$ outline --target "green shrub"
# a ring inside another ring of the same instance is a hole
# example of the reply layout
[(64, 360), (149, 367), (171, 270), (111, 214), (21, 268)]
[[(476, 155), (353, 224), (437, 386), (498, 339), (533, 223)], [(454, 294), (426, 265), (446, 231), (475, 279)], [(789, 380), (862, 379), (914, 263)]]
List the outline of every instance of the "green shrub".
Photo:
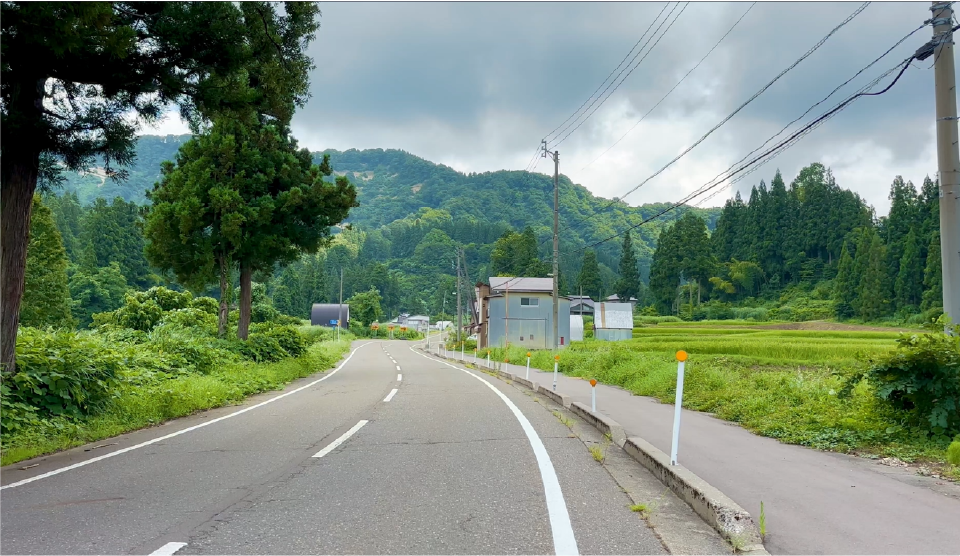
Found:
[(237, 352), (247, 359), (257, 362), (271, 362), (281, 360), (289, 355), (282, 347), (277, 339), (262, 333), (251, 333), (246, 341), (238, 340), (235, 345)]
[(935, 435), (941, 435), (960, 431), (960, 338), (940, 332), (906, 336), (899, 339), (897, 350), (889, 357), (871, 368), (867, 374), (868, 380), (875, 385), (877, 395), (897, 409), (907, 411), (912, 415), (916, 423)]
[(280, 325), (269, 323), (259, 323), (251, 326), (251, 337), (255, 335), (263, 335), (275, 339), (279, 345), (289, 356), (298, 357), (307, 351), (308, 344), (307, 339), (296, 329), (290, 326)]
[(43, 331), (26, 327), (20, 329), (16, 344), (17, 372), (4, 380), (3, 398), (11, 403), (20, 403), (37, 408), (38, 415), (64, 415), (77, 417), (93, 412), (98, 405), (107, 399), (126, 362), (123, 354), (109, 345), (94, 333), (78, 333), (70, 331)]
[(274, 307), (267, 303), (253, 303), (251, 306), (251, 318), (252, 322), (257, 323), (271, 322), (277, 319), (282, 314)]
[(960, 439), (954, 441), (948, 446), (946, 459), (949, 464), (956, 466), (960, 466)]
[(216, 313), (212, 314), (200, 308), (189, 307), (164, 313), (159, 324), (163, 326), (168, 326), (182, 328), (196, 328), (208, 334), (216, 334), (218, 325), (218, 318)]
[(219, 303), (216, 299), (209, 297), (196, 297), (188, 304), (188, 308), (198, 309), (215, 316), (219, 315)]
[(101, 317), (108, 323), (115, 324), (121, 327), (148, 332), (159, 323), (163, 315), (163, 310), (159, 304), (152, 299), (143, 299), (138, 295), (128, 295), (123, 306), (112, 313), (99, 313), (93, 315), (94, 324), (100, 324)]
[(198, 334), (196, 329), (184, 329), (176, 325), (162, 324), (154, 329), (149, 335), (148, 349), (167, 355), (172, 366), (187, 372), (197, 372), (206, 374), (227, 363), (235, 361), (232, 352), (225, 348), (230, 345), (223, 341), (216, 339), (214, 335), (204, 333)]

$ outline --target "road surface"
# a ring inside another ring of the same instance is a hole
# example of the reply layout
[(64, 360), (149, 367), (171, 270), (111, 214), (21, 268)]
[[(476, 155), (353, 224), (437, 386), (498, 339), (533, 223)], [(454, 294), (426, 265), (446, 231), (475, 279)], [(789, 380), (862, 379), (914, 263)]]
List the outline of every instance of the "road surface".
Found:
[(646, 523), (628, 508), (632, 501), (564, 424), (531, 397), (480, 372), (455, 369), (413, 350), (407, 341), (357, 341), (349, 357), (338, 369), (295, 382), (282, 392), (259, 395), (239, 407), (221, 408), (99, 443), (90, 452), (80, 448), (38, 460), (41, 465), (22, 471), (23, 463), (2, 469), (0, 532), (4, 554), (339, 554), (664, 554), (664, 547)]

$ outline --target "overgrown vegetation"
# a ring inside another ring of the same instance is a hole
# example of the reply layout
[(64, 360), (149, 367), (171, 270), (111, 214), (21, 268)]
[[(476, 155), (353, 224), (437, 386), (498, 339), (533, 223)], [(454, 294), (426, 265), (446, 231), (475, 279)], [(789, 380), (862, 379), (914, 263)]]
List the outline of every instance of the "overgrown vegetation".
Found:
[(248, 340), (217, 337), (217, 301), (157, 286), (147, 291), (128, 296), (123, 306), (111, 312), (94, 315), (95, 330), (79, 331), (22, 327), (17, 344), (18, 371), (2, 384), (2, 413), (3, 465), (52, 451), (104, 438), (202, 410), (244, 400), (245, 396), (282, 386), (292, 380), (332, 366), (348, 348), (352, 336), (345, 333), (337, 343), (328, 328), (294, 326), (288, 317), (253, 324)]

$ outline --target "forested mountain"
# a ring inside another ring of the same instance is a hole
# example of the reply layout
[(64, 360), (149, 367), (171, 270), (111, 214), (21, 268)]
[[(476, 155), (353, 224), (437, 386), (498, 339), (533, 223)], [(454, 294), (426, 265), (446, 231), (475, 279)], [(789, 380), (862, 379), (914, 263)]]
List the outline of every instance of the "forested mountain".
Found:
[[(486, 277), (493, 242), (507, 230), (533, 229), (541, 256), (548, 259), (551, 247), (553, 196), (553, 182), (550, 176), (520, 171), (503, 171), (465, 174), (399, 150), (349, 150), (344, 152), (329, 150), (313, 154), (317, 164), (327, 153), (336, 174), (345, 176), (357, 187), (360, 206), (352, 210), (347, 221), (359, 232), (355, 241), (369, 241), (378, 248), (362, 256), (388, 265), (390, 269), (416, 274), (437, 264), (412, 264), (410, 260), (419, 244), (436, 228), (454, 242), (467, 246), (468, 263), (474, 267), (473, 278)], [(634, 207), (600, 198), (561, 174), (560, 191), (561, 252), (575, 252), (577, 257), (561, 259), (561, 274), (575, 276), (580, 267), (583, 246), (621, 231), (666, 207), (662, 202)], [(146, 204), (145, 192), (158, 180), (160, 161), (174, 159), (179, 146), (191, 137), (187, 136), (141, 136), (138, 145), (138, 157), (125, 183), (117, 184), (97, 170), (88, 175), (68, 174), (64, 189), (84, 205), (93, 205), (98, 197), (111, 200), (121, 196), (127, 203)], [(719, 209), (684, 208), (670, 213), (635, 232), (635, 244), (641, 275), (646, 278), (659, 231), (688, 209), (703, 217), (711, 230), (719, 214)], [(618, 241), (601, 244), (596, 252), (605, 284), (616, 282), (620, 248)], [(442, 257), (445, 239), (434, 234), (430, 238), (436, 249), (427, 249), (424, 257)]]
[[(615, 239), (590, 250), (584, 246), (617, 233), (664, 208), (661, 203), (633, 207), (597, 197), (561, 175), (561, 289), (575, 294), (580, 283), (592, 297), (628, 292), (661, 313), (697, 318), (739, 316), (792, 319), (850, 317), (872, 320), (896, 314), (903, 318), (938, 308), (940, 296), (936, 185), (927, 179), (920, 191), (897, 176), (891, 189), (891, 215), (879, 219), (858, 195), (842, 188), (823, 165), (813, 163), (787, 185), (779, 171), (767, 186), (762, 180), (744, 201), (739, 194), (721, 209), (682, 208), (634, 230), (629, 246), (636, 259), (622, 259), (624, 243)], [(386, 313), (454, 311), (456, 253), (462, 248), (468, 277), (474, 282), (498, 274), (522, 271), (545, 276), (550, 270), (553, 183), (549, 176), (518, 171), (503, 171), (465, 174), (399, 150), (373, 149), (313, 153), (317, 163), (328, 154), (334, 173), (345, 177), (357, 187), (359, 204), (329, 247), (255, 279), (265, 283), (275, 306), (285, 313), (307, 317), (311, 303), (338, 300), (343, 272), (343, 298), (376, 289)], [(76, 321), (89, 323), (92, 313), (118, 303), (118, 287), (143, 288), (155, 283), (177, 286), (147, 267), (137, 205), (145, 202), (141, 192), (153, 186), (160, 160), (171, 158), (188, 136), (146, 137), (140, 139), (140, 156), (125, 185), (71, 175), (64, 195), (47, 197), (70, 260), (70, 285)], [(638, 269), (641, 281), (623, 274), (624, 266)], [(105, 200), (103, 193), (121, 193), (125, 199)]]

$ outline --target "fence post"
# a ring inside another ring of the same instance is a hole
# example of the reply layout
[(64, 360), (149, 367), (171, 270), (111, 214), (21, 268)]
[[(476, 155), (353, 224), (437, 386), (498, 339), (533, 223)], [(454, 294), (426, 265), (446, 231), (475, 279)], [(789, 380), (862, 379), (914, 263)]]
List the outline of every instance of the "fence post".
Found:
[(590, 382), (592, 389), (592, 400), (591, 411), (596, 414), (596, 386), (597, 382), (595, 379), (591, 379)]
[(676, 390), (674, 424), (673, 429), (671, 455), (671, 465), (677, 465), (677, 459), (681, 418), (685, 362), (688, 357), (686, 351), (681, 350), (676, 353), (676, 357), (678, 361), (678, 370)]
[(556, 389), (557, 381), (558, 369), (559, 355), (555, 355), (555, 362), (553, 380), (553, 390), (555, 393)]

